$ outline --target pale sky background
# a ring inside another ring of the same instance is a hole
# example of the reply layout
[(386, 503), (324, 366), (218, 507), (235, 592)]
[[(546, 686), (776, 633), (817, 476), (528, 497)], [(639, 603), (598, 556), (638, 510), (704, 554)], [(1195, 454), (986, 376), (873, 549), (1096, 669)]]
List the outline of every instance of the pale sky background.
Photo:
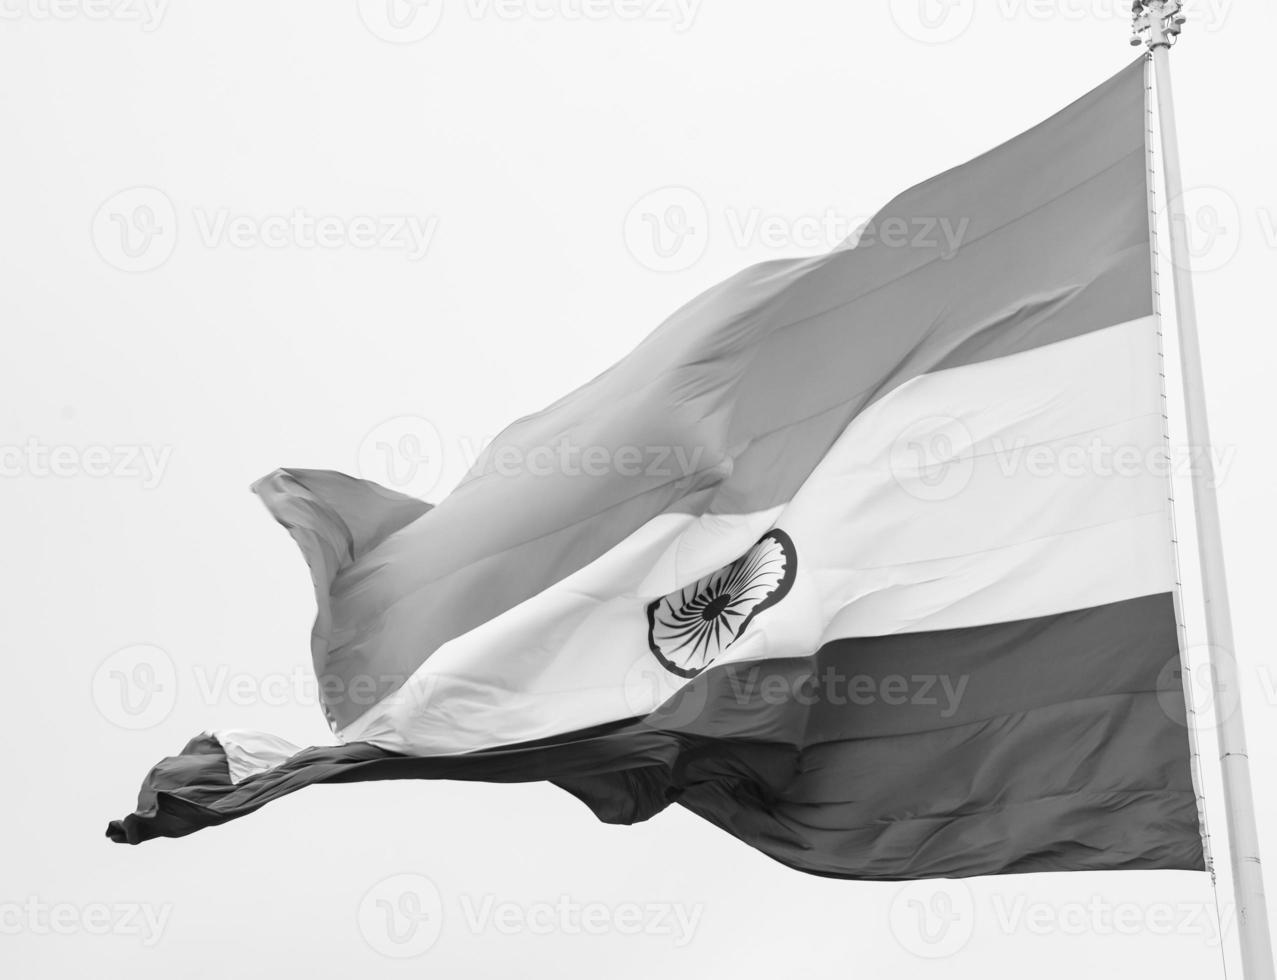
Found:
[[(553, 786), (407, 783), (312, 788), (224, 828), (127, 849), (104, 840), (105, 822), (130, 810), (145, 770), (205, 727), (257, 727), (308, 745), (330, 737), (307, 691), (312, 585), (294, 545), (246, 488), (277, 465), (341, 469), (439, 499), (500, 427), (599, 373), (690, 296), (756, 260), (825, 251), (898, 191), (1023, 131), (1128, 63), (1126, 2), (738, 0), (433, 0), (415, 13), (382, 2), (0, 0), (0, 245), (4, 380), (0, 416), (6, 803), (0, 857), (0, 969), (8, 976), (190, 977), (531, 976), (1041, 977), (1220, 976), (1210, 880), (1191, 873), (1058, 874), (902, 885), (822, 880), (784, 868), (677, 807), (638, 827), (607, 827)], [(1274, 509), (1272, 288), (1277, 242), (1271, 3), (1201, 2), (1174, 58), (1214, 438), (1226, 458), (1221, 498), (1261, 829), (1277, 823), (1277, 654), (1272, 641)], [(319, 248), (307, 229), (321, 216), (339, 239)], [(407, 451), (390, 471), (378, 443)], [(159, 687), (146, 702), (119, 679)], [(645, 215), (665, 222), (659, 250)]]

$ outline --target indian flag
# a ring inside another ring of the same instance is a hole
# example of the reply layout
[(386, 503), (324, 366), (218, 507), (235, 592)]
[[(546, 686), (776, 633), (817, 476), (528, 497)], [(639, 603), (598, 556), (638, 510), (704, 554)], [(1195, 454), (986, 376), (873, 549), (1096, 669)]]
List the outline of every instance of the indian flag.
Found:
[(226, 822), (311, 783), (413, 778), (556, 782), (607, 822), (634, 823), (678, 803), (788, 866), (823, 875), (879, 880), (1081, 869), (1204, 867), (1180, 675), (1159, 335), (1152, 303), (1144, 59), (1029, 131), (898, 196), (875, 216), (858, 243), (817, 258), (775, 261), (750, 268), (686, 304), (619, 363), (549, 407), (506, 428), (453, 492), (435, 506), (335, 472), (279, 469), (254, 488), (301, 548), (317, 588), (312, 654), (327, 719), (341, 744), (303, 749), (262, 733), (211, 730), (148, 775), (135, 813), (109, 825), (112, 840), (133, 843)]

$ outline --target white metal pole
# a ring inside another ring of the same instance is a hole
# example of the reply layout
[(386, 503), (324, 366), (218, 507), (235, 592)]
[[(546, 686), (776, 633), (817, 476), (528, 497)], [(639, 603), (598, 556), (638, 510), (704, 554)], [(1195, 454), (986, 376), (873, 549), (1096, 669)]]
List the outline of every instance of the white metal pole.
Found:
[(1241, 960), (1245, 980), (1274, 980), (1274, 965), (1260, 861), (1258, 839), (1223, 554), (1213, 458), (1211, 451), (1184, 204), (1168, 52), (1179, 25), (1174, 22), (1181, 4), (1164, 0), (1146, 0), (1148, 41), (1154, 67), (1180, 355), (1189, 447), (1193, 458), (1192, 483), (1214, 701)]

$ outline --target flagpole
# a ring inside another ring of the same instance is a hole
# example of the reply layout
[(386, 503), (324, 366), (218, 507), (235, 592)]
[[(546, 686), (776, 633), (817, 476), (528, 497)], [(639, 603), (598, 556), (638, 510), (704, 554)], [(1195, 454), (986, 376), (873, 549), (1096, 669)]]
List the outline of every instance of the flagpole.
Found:
[(1184, 22), (1181, 0), (1132, 0), (1136, 35), (1131, 43), (1139, 44), (1141, 34), (1150, 51), (1155, 77), (1181, 367), (1189, 443), (1194, 463), (1191, 474), (1216, 720), (1242, 968), (1245, 980), (1274, 980), (1274, 966), (1259, 852), (1259, 847), (1223, 554), (1213, 457), (1211, 451), (1194, 293), (1183, 203), (1183, 191), (1168, 53)]

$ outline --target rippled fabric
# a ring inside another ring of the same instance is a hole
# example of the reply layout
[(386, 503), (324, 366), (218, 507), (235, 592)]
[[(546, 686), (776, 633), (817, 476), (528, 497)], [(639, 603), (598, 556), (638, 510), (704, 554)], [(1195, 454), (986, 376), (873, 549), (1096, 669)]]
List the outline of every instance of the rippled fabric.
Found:
[[(1164, 493), (1156, 480), (1030, 478), (992, 466), (1000, 435), (1054, 447), (1078, 433), (1102, 433), (1140, 451), (1161, 446), (1146, 191), (1143, 58), (1038, 127), (897, 197), (874, 218), (875, 238), (819, 258), (763, 263), (690, 301), (616, 366), (543, 411), (510, 425), (454, 492), (435, 507), (333, 472), (277, 470), (254, 488), (303, 550), (319, 603), (311, 649), (329, 723), (349, 744), (302, 750), (239, 732), (200, 736), (149, 773), (134, 813), (109, 825), (111, 839), (131, 843), (220, 824), (312, 783), (394, 779), (553, 780), (610, 823), (644, 820), (677, 802), (784, 864), (816, 874), (881, 879), (1039, 871), (1203, 867), (1183, 705)], [(974, 455), (968, 486), (927, 508), (930, 468), (903, 474), (891, 465), (899, 435), (938, 414), (963, 428)], [(639, 472), (502, 471), (499, 461), (561, 446), (641, 454)]]

